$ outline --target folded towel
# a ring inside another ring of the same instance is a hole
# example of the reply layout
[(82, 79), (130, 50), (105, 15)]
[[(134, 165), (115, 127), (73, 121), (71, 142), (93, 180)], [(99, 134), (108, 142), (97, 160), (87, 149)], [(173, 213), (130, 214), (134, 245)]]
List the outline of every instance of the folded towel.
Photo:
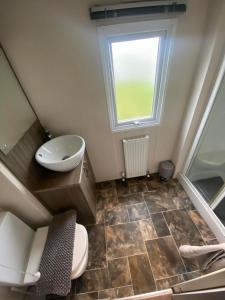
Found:
[(201, 270), (204, 274), (213, 272), (225, 267), (225, 243), (215, 245), (199, 246), (182, 245), (179, 249), (182, 256), (182, 257), (187, 258), (197, 258), (198, 263)]
[(212, 245), (200, 246), (182, 245), (179, 249), (182, 256), (182, 257), (189, 258), (195, 257), (213, 252), (221, 250), (224, 250), (225, 252), (225, 243), (220, 243), (222, 244)]
[(223, 250), (219, 250), (209, 254), (202, 258), (201, 270), (205, 273), (210, 273), (214, 271), (218, 270), (225, 267), (225, 251)]
[(56, 295), (65, 296), (70, 292), (71, 284), (71, 276), (73, 253), (74, 241), (74, 237), (76, 221), (76, 211), (72, 210), (61, 214), (55, 215), (52, 222), (49, 227), (47, 239), (43, 253), (40, 265), (40, 271), (41, 275), (40, 279), (37, 283), (36, 287), (36, 291), (37, 295), (43, 295), (52, 294)]

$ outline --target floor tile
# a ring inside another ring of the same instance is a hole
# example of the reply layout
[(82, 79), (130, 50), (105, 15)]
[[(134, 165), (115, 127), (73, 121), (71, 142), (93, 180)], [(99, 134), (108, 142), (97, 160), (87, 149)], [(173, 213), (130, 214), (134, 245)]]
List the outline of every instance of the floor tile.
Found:
[(132, 194), (118, 197), (118, 200), (119, 204), (124, 205), (131, 205), (143, 202), (144, 201), (143, 194), (144, 193), (135, 193), (137, 194)]
[(187, 272), (183, 264), (180, 256), (172, 237), (168, 236), (162, 238), (146, 241), (146, 245), (155, 280), (156, 279), (162, 279), (166, 277), (169, 277), (180, 274)]
[(138, 181), (136, 182), (131, 182), (129, 183), (130, 193), (146, 192), (148, 191), (148, 188), (146, 182), (142, 181)]
[(182, 259), (185, 265), (187, 273), (188, 272), (190, 272), (199, 270), (200, 267), (199, 264), (198, 260), (195, 258), (187, 259), (189, 258), (183, 258), (182, 256)]
[(148, 209), (145, 203), (145, 202), (141, 203), (140, 203), (127, 206), (130, 221), (134, 221), (138, 220), (145, 219), (149, 218), (149, 214)]
[(157, 234), (154, 227), (152, 220), (150, 218), (145, 220), (140, 220), (139, 223), (140, 230), (144, 241), (149, 240), (156, 238), (157, 238)]
[(126, 206), (116, 206), (115, 208), (109, 209), (105, 211), (105, 225), (113, 225), (125, 223), (129, 222), (128, 210), (127, 210)]
[(115, 288), (116, 299), (117, 298), (122, 298), (126, 297), (133, 296), (134, 292), (133, 294), (133, 286), (127, 286), (123, 287)]
[(176, 193), (182, 191), (184, 191), (183, 187), (181, 185), (177, 179), (176, 179), (170, 178), (172, 179), (167, 180), (169, 181), (163, 182), (163, 185), (165, 185), (167, 189), (168, 190), (172, 190)]
[(110, 300), (111, 299), (115, 299), (116, 297), (116, 293), (115, 289), (109, 289), (105, 290), (99, 291), (99, 296), (98, 294), (99, 299), (105, 299), (103, 300), (108, 299)]
[(155, 213), (157, 214), (152, 214), (151, 216), (154, 226), (155, 229), (158, 236), (158, 237), (162, 237), (170, 235), (170, 232), (165, 220), (162, 213)]
[[(101, 220), (102, 215), (105, 216), (103, 215), (104, 211), (104, 198), (101, 196), (97, 196), (96, 199), (96, 222), (97, 224), (101, 224), (102, 223)], [(104, 222), (104, 219), (103, 220)]]
[(182, 186), (177, 179), (173, 179), (172, 181), (174, 182), (175, 190), (177, 195), (182, 198), (187, 198), (188, 196), (186, 192)]
[(193, 209), (194, 207), (192, 203), (188, 197), (186, 193), (180, 184), (176, 179), (171, 179), (165, 182), (161, 182), (156, 176), (156, 178), (152, 180), (148, 183), (148, 187), (151, 192), (155, 192), (161, 195), (163, 198), (167, 198), (170, 205), (169, 207), (164, 207), (164, 204), (163, 207), (165, 209), (183, 209), (181, 208), (188, 209)]
[(206, 244), (209, 245), (214, 245), (219, 243), (219, 242), (216, 238), (211, 240), (206, 241)]
[(127, 181), (123, 182), (120, 180), (116, 180), (116, 188), (118, 196), (126, 195), (130, 194), (130, 191), (129, 186)]
[[(73, 281), (69, 300), (84, 300), (110, 299), (126, 297), (136, 294), (156, 290), (155, 281), (158, 289), (167, 288), (179, 279), (188, 280), (199, 275), (199, 266), (196, 260), (181, 259), (174, 240), (179, 244), (187, 241), (202, 242), (201, 233), (207, 245), (218, 242), (210, 234), (198, 217), (190, 211), (195, 210), (185, 191), (177, 180), (172, 179), (162, 183), (157, 175), (153, 175), (149, 181), (146, 177), (131, 178), (124, 183), (120, 180), (97, 183), (96, 225), (87, 226), (89, 237), (89, 253), (88, 270), (78, 279)], [(172, 231), (173, 237), (167, 235)], [(185, 210), (190, 213), (185, 214)], [(133, 283), (131, 279), (132, 272)]]
[(107, 199), (105, 198), (113, 197), (117, 196), (116, 188), (115, 187), (111, 187), (113, 188), (101, 189), (97, 190), (97, 199), (100, 198)]
[(137, 177), (134, 177), (130, 178), (127, 180), (129, 184), (141, 182), (147, 182), (148, 180), (149, 179), (145, 176), (141, 176)]
[(159, 179), (158, 176), (153, 175), (151, 179), (148, 181), (147, 182), (147, 186), (149, 191), (154, 191), (160, 189), (162, 185), (162, 183)]
[(150, 292), (155, 290), (156, 288), (152, 272), (147, 255), (143, 254), (144, 255), (137, 255), (129, 257), (129, 262), (131, 274), (133, 285), (134, 294), (136, 295), (137, 294)]
[(113, 196), (111, 197), (105, 198), (104, 203), (104, 209), (112, 209), (118, 205), (119, 204), (118, 202), (118, 198), (117, 196)]
[(89, 239), (89, 253), (87, 269), (102, 268), (106, 267), (107, 263), (106, 262), (106, 251), (105, 234), (105, 230), (104, 225), (90, 225), (92, 226), (87, 226), (88, 235)]
[(161, 193), (155, 192), (146, 192), (148, 193), (144, 193), (144, 198), (147, 205), (150, 213), (155, 213), (169, 210), (176, 209), (176, 207), (174, 203), (171, 198), (172, 197), (168, 197), (168, 195), (165, 191), (165, 193), (159, 192)]
[(104, 209), (104, 197), (100, 196), (102, 195), (97, 195), (96, 198), (96, 208), (97, 210), (101, 210)]
[(86, 293), (74, 295), (70, 295), (70, 298), (68, 299), (73, 300), (97, 300), (98, 298), (98, 292), (94, 292), (90, 293)]
[(154, 175), (151, 180), (147, 182), (148, 187), (150, 191), (165, 192), (166, 192), (170, 195), (178, 195), (179, 192), (183, 192), (184, 190), (182, 186), (180, 184), (177, 179), (170, 179), (166, 181), (162, 181), (160, 180), (158, 175)]
[(169, 186), (167, 187), (170, 192), (171, 190), (171, 193), (170, 193), (173, 199), (173, 201), (177, 209), (184, 209), (191, 210), (195, 209), (193, 204), (185, 191), (177, 179), (174, 179), (169, 181)]
[(108, 269), (106, 268), (103, 269), (89, 270), (84, 273), (81, 277), (77, 279), (77, 293), (84, 293), (89, 292), (102, 290), (110, 288), (110, 282), (108, 274)]
[(189, 214), (192, 220), (197, 227), (201, 234), (204, 240), (205, 241), (206, 241), (210, 240), (215, 239), (215, 235), (212, 233), (211, 229), (210, 229), (205, 221), (200, 215), (197, 211), (189, 211)]
[(72, 279), (74, 280), (71, 280), (71, 286), (70, 295), (75, 295), (76, 293), (76, 279)]
[(100, 195), (99, 194), (96, 198), (96, 224), (104, 224), (104, 208), (105, 198)]
[(105, 213), (104, 209), (100, 210), (96, 210), (96, 224), (104, 224), (105, 220)]
[(204, 245), (204, 242), (198, 230), (192, 221), (189, 215), (186, 211), (182, 210), (174, 210), (176, 211), (172, 211), (164, 212), (164, 216), (169, 227), (170, 231), (173, 236), (178, 247), (188, 244), (191, 245)]
[(65, 296), (49, 295), (45, 296), (47, 297), (41, 296), (37, 296), (31, 295), (33, 296), (24, 296), (26, 297), (22, 299), (27, 300), (69, 300), (73, 299), (74, 300), (75, 298), (75, 296), (70, 297), (72, 296), (69, 295)]
[(131, 284), (131, 280), (129, 266), (127, 257), (123, 258), (122, 258), (111, 260), (108, 261), (109, 276), (111, 280), (111, 286), (113, 287), (117, 287), (126, 286)]
[(178, 275), (170, 277), (164, 279), (158, 280), (156, 280), (156, 284), (157, 290), (160, 290), (167, 289), (176, 284), (180, 283), (184, 280), (182, 276), (183, 275)]
[(117, 205), (118, 205), (118, 200), (117, 196), (116, 191), (115, 189), (108, 189), (106, 190), (100, 190), (99, 193), (96, 198), (97, 205), (96, 206), (97, 210), (100, 210), (112, 208)]
[(187, 195), (185, 191), (180, 191), (182, 192), (177, 192), (176, 196), (174, 197), (173, 198), (173, 202), (174, 202), (177, 209), (182, 209), (191, 210), (195, 209), (194, 205), (193, 204)]
[(172, 179), (170, 179), (166, 181), (161, 181), (158, 175), (155, 175), (149, 183), (149, 189), (153, 191), (156, 190), (159, 192), (163, 192), (161, 191), (168, 192), (170, 194), (175, 194), (178, 190), (178, 182), (176, 180)]
[[(107, 299), (123, 298), (126, 297), (133, 296), (133, 287), (131, 284), (130, 286), (126, 286), (117, 288), (113, 288), (105, 290), (99, 291), (98, 298), (99, 300), (104, 299), (104, 300)], [(84, 300), (86, 300), (85, 298)], [(88, 298), (87, 300), (89, 300)], [(90, 300), (92, 300), (91, 298)]]
[(141, 232), (137, 222), (130, 222), (132, 223), (123, 224), (112, 226), (107, 226), (106, 229), (107, 256), (108, 259), (111, 259), (126, 256), (142, 253), (145, 251), (145, 247), (144, 242), (142, 238)]
[(101, 182), (96, 184), (96, 188), (99, 189), (107, 189), (114, 188), (115, 186), (115, 181), (113, 180), (109, 181), (107, 181)]
[(201, 276), (201, 275), (200, 271), (196, 271), (192, 272), (189, 272), (182, 275), (185, 281), (187, 281)]

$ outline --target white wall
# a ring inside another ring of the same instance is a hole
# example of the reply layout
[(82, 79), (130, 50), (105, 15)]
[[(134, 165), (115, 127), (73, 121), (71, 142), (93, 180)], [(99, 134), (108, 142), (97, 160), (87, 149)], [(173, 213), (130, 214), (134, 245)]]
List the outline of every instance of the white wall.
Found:
[[(18, 1), (8, 0), (0, 0), (0, 39), (43, 125), (46, 126), (56, 134), (73, 133), (78, 133), (86, 139), (88, 152), (98, 181), (116, 178), (120, 177), (120, 173), (124, 168), (121, 138), (145, 134), (150, 134), (149, 168), (151, 172), (155, 172), (159, 161), (172, 158), (174, 146), (177, 142), (177, 138), (188, 96), (198, 57), (200, 46), (204, 38), (203, 34), (207, 15), (208, 0), (189, 0), (187, 13), (179, 17), (175, 42), (162, 120), (160, 126), (117, 133), (112, 133), (109, 127), (106, 99), (95, 23), (90, 21), (88, 7), (92, 1), (82, 0), (49, 0), (22, 0)], [(112, 1), (103, 1), (99, 0), (98, 3), (109, 3)]]
[(0, 209), (10, 211), (21, 219), (29, 225), (35, 228), (42, 225), (48, 224), (51, 219), (51, 215), (31, 193), (26, 189), (8, 169), (0, 162)]

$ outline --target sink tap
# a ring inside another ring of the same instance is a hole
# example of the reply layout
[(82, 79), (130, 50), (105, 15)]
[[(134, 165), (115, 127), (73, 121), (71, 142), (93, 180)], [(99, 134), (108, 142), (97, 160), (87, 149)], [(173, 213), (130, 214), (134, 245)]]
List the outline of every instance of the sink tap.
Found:
[(55, 137), (54, 136), (51, 132), (50, 134), (50, 131), (48, 129), (45, 129), (46, 137), (47, 135), (48, 140), (50, 140)]

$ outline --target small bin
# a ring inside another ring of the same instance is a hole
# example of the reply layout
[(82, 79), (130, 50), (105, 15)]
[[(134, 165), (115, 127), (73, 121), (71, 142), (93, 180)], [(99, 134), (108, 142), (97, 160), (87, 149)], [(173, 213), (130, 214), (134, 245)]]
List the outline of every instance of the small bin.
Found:
[(166, 181), (172, 177), (174, 170), (174, 165), (172, 161), (168, 160), (164, 161), (163, 161), (159, 163), (159, 174), (160, 180), (165, 181)]

